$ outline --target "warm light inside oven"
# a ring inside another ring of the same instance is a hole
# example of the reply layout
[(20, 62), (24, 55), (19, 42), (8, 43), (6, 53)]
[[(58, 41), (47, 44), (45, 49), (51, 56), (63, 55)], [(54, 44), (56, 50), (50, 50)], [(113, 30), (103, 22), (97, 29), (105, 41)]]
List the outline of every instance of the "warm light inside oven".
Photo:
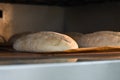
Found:
[(0, 35), (3, 36), (7, 41), (12, 34), (12, 23), (11, 25), (12, 18), (12, 14), (13, 10), (12, 12), (12, 6), (9, 4), (0, 4)]

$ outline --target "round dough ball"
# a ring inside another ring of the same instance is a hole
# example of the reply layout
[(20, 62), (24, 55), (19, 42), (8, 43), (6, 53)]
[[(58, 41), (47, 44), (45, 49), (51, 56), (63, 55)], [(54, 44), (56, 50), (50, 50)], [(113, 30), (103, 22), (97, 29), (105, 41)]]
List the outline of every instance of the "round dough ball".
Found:
[(109, 31), (100, 31), (96, 32), (88, 34), (85, 35), (80, 38), (80, 47), (99, 47), (112, 46), (120, 46), (120, 33), (119, 32)]
[(15, 41), (13, 46), (14, 48), (15, 49), (19, 51), (23, 51), (36, 52), (49, 52), (58, 51), (62, 51), (70, 49), (74, 49), (78, 48), (78, 44), (70, 37), (66, 35), (55, 32), (47, 31), (41, 31), (43, 32), (39, 32), (26, 35), (22, 37), (21, 37)]
[(9, 45), (13, 45), (13, 44), (17, 39), (21, 37), (29, 34), (33, 32), (21, 32), (23, 33), (18, 33), (13, 35), (9, 38), (8, 43)]
[(69, 32), (65, 34), (67, 35), (74, 39), (77, 43), (80, 48), (80, 43), (79, 42), (82, 35), (83, 37), (83, 34), (82, 33), (74, 32)]

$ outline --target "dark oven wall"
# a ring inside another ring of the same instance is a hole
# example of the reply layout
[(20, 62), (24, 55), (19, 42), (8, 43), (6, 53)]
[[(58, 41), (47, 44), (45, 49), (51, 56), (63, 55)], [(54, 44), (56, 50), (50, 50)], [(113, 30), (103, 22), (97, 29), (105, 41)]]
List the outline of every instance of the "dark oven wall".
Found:
[(13, 3), (22, 4), (26, 4), (39, 5), (49, 5), (62, 6), (74, 6), (79, 5), (77, 6), (85, 4), (98, 3), (111, 2), (115, 2), (120, 0), (0, 0), (0, 2), (7, 3)]
[(7, 39), (12, 35), (16, 33), (30, 31), (36, 31), (47, 30), (61, 32), (70, 32), (68, 31), (75, 32), (79, 32), (86, 33), (101, 30), (114, 30), (119, 31), (120, 21), (120, 15), (119, 17), (120, 12), (119, 10), (120, 6), (119, 4), (120, 2), (116, 2), (116, 0), (113, 1), (115, 2), (111, 2), (114, 0), (0, 0), (0, 2), (2, 2), (4, 3), (0, 3), (0, 26), (1, 24), (0, 31), (0, 35), (2, 35)]
[(64, 16), (63, 18), (64, 13), (64, 9), (62, 7), (54, 6), (49, 6), (45, 5), (43, 6), (37, 5), (33, 5), (17, 4), (1, 3), (0, 4), (0, 11), (2, 15), (0, 18), (0, 35), (4, 36), (7, 39), (14, 34), (24, 32), (29, 32), (33, 31), (31, 32), (42, 31), (53, 31), (62, 32), (63, 30), (63, 24)]
[(69, 31), (73, 31), (78, 32), (87, 33), (96, 31), (105, 30), (109, 30), (120, 31), (120, 2), (115, 2), (111, 3), (107, 2), (109, 3), (95, 4), (89, 4), (80, 6), (68, 7), (65, 8), (65, 28), (66, 26), (65, 30), (69, 32)]

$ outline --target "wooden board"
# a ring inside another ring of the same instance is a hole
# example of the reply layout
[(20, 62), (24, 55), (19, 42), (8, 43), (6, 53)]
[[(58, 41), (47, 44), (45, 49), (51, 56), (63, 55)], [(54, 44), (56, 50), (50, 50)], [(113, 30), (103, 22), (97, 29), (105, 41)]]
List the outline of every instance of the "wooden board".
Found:
[(120, 59), (120, 47), (99, 47), (95, 48), (97, 47), (91, 48), (84, 48), (74, 49), (68, 50), (61, 52), (24, 52), (16, 51), (10, 48), (2, 48), (4, 47), (0, 48), (0, 60), (5, 60), (24, 59), (24, 60), (29, 59), (47, 59), (62, 58), (79, 58), (81, 60), (101, 60), (116, 59)]

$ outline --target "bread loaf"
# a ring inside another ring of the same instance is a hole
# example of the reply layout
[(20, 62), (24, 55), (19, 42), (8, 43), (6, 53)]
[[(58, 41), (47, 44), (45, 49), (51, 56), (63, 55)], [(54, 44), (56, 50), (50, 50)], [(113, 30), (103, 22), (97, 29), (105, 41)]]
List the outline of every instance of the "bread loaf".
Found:
[(74, 49), (78, 48), (78, 44), (70, 37), (64, 34), (56, 33), (58, 32), (44, 31), (40, 31), (42, 32), (38, 32), (26, 35), (22, 37), (21, 37), (14, 42), (13, 46), (15, 50), (22, 51), (37, 52), (49, 52), (58, 51), (62, 51), (70, 49)]
[(79, 42), (80, 46), (81, 47), (98, 47), (111, 46), (120, 46), (120, 32), (110, 31), (99, 31), (97, 32), (86, 34), (80, 38), (80, 44)]

